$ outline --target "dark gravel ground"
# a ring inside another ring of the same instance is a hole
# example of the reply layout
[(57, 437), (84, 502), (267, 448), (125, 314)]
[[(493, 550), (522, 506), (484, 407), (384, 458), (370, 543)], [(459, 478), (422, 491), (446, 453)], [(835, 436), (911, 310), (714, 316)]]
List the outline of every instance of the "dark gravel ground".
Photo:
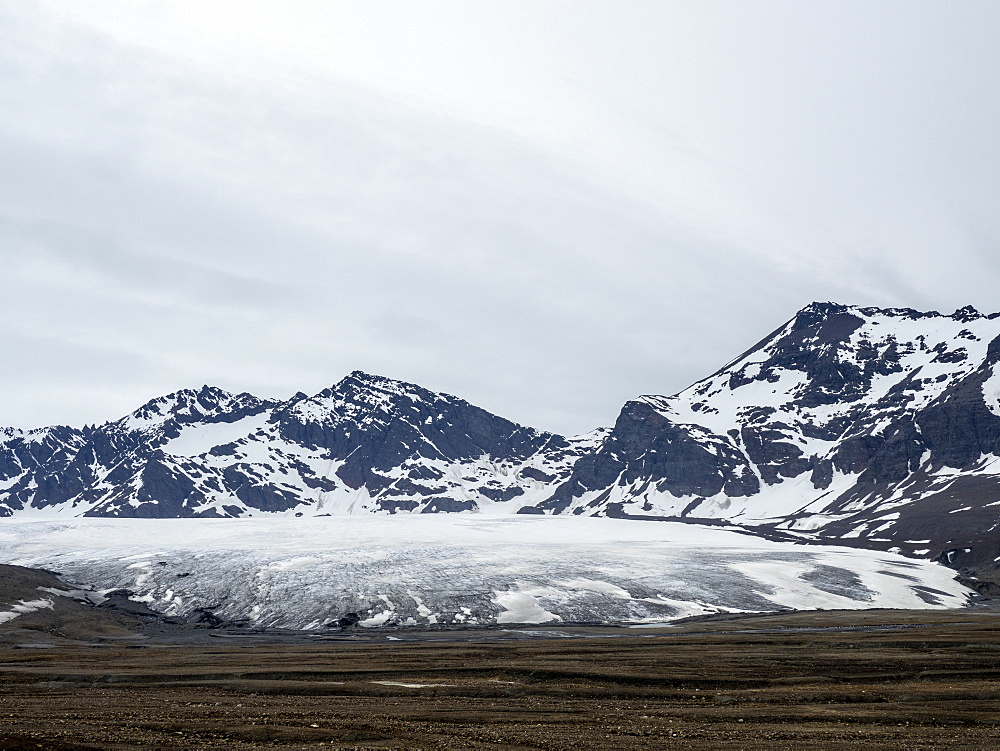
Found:
[(0, 646), (0, 749), (317, 749), (321, 748), (588, 749), (979, 749), (1000, 748), (1000, 616), (987, 611), (958, 611), (837, 611), (707, 619), (658, 630), (569, 627), (510, 631), (383, 631), (323, 640), (304, 634), (246, 634), (204, 629), (176, 639), (162, 631), (124, 640), (110, 635), (73, 638), (46, 624), (7, 632), (6, 646)]

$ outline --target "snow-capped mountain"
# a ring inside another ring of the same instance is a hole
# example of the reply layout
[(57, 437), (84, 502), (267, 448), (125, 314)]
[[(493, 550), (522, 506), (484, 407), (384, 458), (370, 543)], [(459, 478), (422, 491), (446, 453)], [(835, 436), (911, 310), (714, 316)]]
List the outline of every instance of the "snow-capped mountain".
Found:
[(120, 420), (99, 426), (0, 430), (0, 516), (211, 517), (439, 512), (519, 513), (728, 520), (764, 534), (832, 538), (932, 555), (994, 557), (1000, 492), (1000, 317), (965, 308), (950, 315), (815, 303), (722, 369), (674, 396), (644, 396), (626, 403), (613, 427), (571, 439), (521, 426), (455, 397), (358, 371), (318, 394), (277, 401), (205, 387), (160, 397)]
[(816, 531), (824, 536), (899, 543), (909, 550), (962, 542), (996, 527), (1000, 502), (1000, 317), (965, 308), (949, 316), (902, 309), (880, 309), (813, 303), (772, 334), (714, 374), (674, 396), (645, 396), (626, 404), (601, 449), (576, 464), (571, 476), (549, 499), (524, 512), (578, 513), (616, 516), (725, 518), (745, 525)]
[(566, 478), (575, 459), (593, 450), (603, 433), (571, 439), (522, 427), (452, 396), (432, 392), (415, 385), (355, 372), (334, 386), (310, 397), (300, 393), (286, 402), (262, 400), (247, 394), (234, 395), (213, 387), (181, 391), (153, 400), (121, 420), (82, 430), (60, 427), (32, 431), (6, 430), (0, 434), (0, 513), (132, 517), (232, 517), (265, 513), (324, 514), (490, 510), (516, 510), (549, 494), (552, 484)]

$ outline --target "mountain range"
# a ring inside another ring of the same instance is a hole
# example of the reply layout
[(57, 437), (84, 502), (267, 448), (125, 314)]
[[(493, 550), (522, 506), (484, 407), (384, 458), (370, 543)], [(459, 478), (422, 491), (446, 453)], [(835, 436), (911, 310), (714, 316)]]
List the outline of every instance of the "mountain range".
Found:
[(356, 372), (317, 394), (276, 401), (209, 387), (179, 391), (153, 400), (123, 418), (97, 427), (0, 428), (0, 516), (62, 518), (80, 516), (169, 518), (392, 513), (566, 514), (735, 524), (755, 534), (891, 549), (939, 560), (982, 577), (994, 569), (1000, 540), (1000, 314), (985, 315), (968, 306), (951, 314), (814, 303), (718, 371), (673, 396), (646, 395), (625, 403), (613, 426), (570, 438), (521, 426), (455, 397), (387, 378)]

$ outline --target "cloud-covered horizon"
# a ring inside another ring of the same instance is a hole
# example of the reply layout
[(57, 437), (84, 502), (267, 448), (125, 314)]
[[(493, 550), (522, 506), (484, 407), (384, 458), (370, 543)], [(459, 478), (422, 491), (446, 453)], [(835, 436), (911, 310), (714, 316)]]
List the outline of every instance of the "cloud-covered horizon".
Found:
[(814, 300), (949, 311), (967, 304), (998, 310), (997, 120), (998, 53), (986, 45), (1000, 16), (984, 4), (957, 2), (949, 16), (932, 4), (824, 4), (805, 14), (796, 4), (635, 4), (627, 14), (606, 3), (448, 3), (227, 3), (125, 3), (0, 5), (0, 243), (2, 307), (0, 425), (82, 424), (115, 419), (156, 395), (205, 383), (271, 397), (319, 391), (357, 368), (451, 393), (518, 422), (569, 435), (612, 423), (623, 401), (642, 393), (672, 393), (709, 374)]

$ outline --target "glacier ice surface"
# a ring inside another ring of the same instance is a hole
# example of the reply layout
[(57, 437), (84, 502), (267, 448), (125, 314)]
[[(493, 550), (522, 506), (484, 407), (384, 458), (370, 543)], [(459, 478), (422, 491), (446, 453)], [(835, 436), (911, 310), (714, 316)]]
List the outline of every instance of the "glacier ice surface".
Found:
[(207, 606), (219, 617), (255, 626), (316, 629), (354, 612), (363, 626), (448, 624), (481, 625), (516, 623), (663, 623), (693, 614), (791, 609), (936, 608), (964, 606), (969, 591), (954, 580), (954, 572), (940, 565), (884, 552), (768, 541), (724, 529), (682, 523), (551, 516), (435, 515), (264, 519), (127, 519), (81, 518), (57, 521), (5, 520), (0, 528), (0, 562), (59, 570), (65, 579), (103, 589), (128, 588), (135, 598), (168, 615), (184, 616)]

